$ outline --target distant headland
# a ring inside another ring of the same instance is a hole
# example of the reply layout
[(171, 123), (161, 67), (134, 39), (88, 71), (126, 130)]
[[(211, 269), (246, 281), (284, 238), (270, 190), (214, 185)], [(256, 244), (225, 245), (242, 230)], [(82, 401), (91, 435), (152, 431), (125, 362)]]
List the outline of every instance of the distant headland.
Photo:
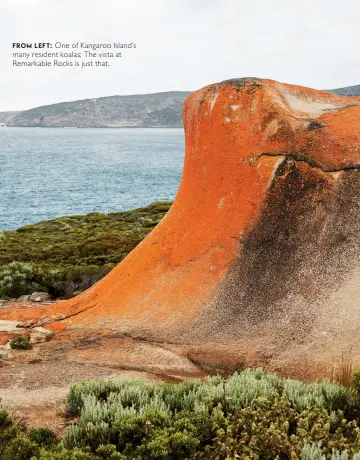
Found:
[[(182, 128), (182, 106), (190, 91), (172, 91), (158, 93), (118, 96), (120, 95), (58, 103), (34, 108), (26, 111), (8, 112), (0, 112), (0, 127), (48, 127), (65, 128), (69, 127), (80, 128), (117, 128), (124, 127), (145, 128)], [(328, 91), (336, 94), (350, 96), (360, 96), (360, 84)]]
[(163, 128), (182, 128), (182, 105), (189, 92), (185, 91), (172, 91), (150, 94), (121, 96), (113, 96), (59, 103), (35, 108), (21, 112), (0, 112), (0, 123), (9, 127), (50, 127), (63, 128), (67, 127), (86, 128), (152, 127)]

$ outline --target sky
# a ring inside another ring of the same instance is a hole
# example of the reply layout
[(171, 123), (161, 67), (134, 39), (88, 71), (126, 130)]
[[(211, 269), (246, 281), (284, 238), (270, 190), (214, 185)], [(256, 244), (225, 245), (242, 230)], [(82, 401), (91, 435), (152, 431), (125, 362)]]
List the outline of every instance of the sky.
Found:
[[(0, 0), (0, 111), (21, 110), (52, 103), (114, 95), (139, 94), (175, 90), (194, 90), (211, 83), (238, 77), (260, 77), (322, 89), (328, 89), (360, 84), (360, 69), (358, 48), (360, 41), (360, 5), (358, 0), (225, 0)], [(136, 42), (136, 50), (129, 50), (107, 68), (29, 68), (12, 66), (12, 42), (57, 42), (69, 43), (80, 41), (91, 43)]]

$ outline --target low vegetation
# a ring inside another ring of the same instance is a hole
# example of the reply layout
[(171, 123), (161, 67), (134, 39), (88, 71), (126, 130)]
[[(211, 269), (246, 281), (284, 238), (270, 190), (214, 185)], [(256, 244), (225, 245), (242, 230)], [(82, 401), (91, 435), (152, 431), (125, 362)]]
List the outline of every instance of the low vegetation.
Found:
[(220, 377), (210, 377), (203, 382), (190, 380), (176, 385), (149, 382), (141, 380), (98, 380), (73, 384), (67, 399), (67, 413), (75, 420), (62, 440), (58, 440), (49, 430), (31, 430), (28, 434), (12, 423), (5, 411), (0, 412), (0, 459), (14, 459), (119, 459), (126, 460), (157, 459), (170, 460), (201, 459), (218, 460), (225, 459), (354, 460), (360, 460), (360, 434), (357, 420), (360, 416), (358, 374), (354, 375), (355, 389), (349, 389), (327, 381), (309, 384), (287, 379), (282, 379), (273, 374), (257, 369), (234, 374), (225, 381)]
[(13, 261), (7, 265), (0, 267), (0, 292), (3, 296), (10, 297), (19, 296), (26, 292), (28, 289), (33, 287), (31, 281), (33, 277), (33, 270), (30, 264)]
[(36, 291), (47, 291), (54, 297), (71, 297), (74, 291), (86, 289), (100, 279), (133, 250), (141, 241), (159, 222), (169, 210), (171, 202), (157, 202), (146, 207), (124, 212), (106, 214), (96, 213), (80, 216), (63, 217), (22, 227), (15, 231), (0, 232), (0, 297), (15, 298)]
[(28, 350), (32, 348), (31, 344), (28, 338), (21, 336), (17, 336), (10, 341), (10, 345), (11, 349), (24, 350)]

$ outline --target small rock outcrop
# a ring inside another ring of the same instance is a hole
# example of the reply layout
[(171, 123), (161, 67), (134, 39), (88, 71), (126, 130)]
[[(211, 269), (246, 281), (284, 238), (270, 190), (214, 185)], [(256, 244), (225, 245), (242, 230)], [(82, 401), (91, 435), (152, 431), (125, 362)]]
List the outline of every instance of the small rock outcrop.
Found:
[(52, 331), (48, 330), (43, 327), (34, 327), (30, 328), (26, 327), (21, 323), (17, 321), (7, 320), (0, 320), (0, 350), (6, 350), (10, 349), (10, 343), (12, 339), (19, 336), (27, 338), (31, 344), (36, 344), (45, 342), (51, 339), (54, 335)]
[(360, 98), (350, 98), (268, 80), (245, 78), (211, 85), (191, 94), (184, 104), (184, 123), (186, 135), (186, 156), (183, 176), (177, 197), (169, 213), (149, 236), (107, 276), (90, 289), (75, 298), (39, 312), (32, 308), (2, 314), (22, 319), (61, 316), (61, 323), (54, 321), (53, 328), (78, 327), (113, 331), (152, 341), (173, 343), (187, 347), (188, 355), (201, 364), (216, 368), (219, 363), (230, 370), (249, 365), (260, 365), (284, 369), (290, 374), (303, 376), (326, 365), (350, 347), (360, 351), (360, 250)]
[(16, 299), (17, 302), (26, 302), (30, 301), (30, 299), (31, 295), (29, 294), (27, 295), (23, 295)]
[(50, 302), (51, 300), (51, 299), (50, 295), (46, 292), (35, 292), (31, 294), (28, 299), (24, 299), (27, 300), (28, 300), (32, 302), (40, 302), (38, 303), (46, 302)]

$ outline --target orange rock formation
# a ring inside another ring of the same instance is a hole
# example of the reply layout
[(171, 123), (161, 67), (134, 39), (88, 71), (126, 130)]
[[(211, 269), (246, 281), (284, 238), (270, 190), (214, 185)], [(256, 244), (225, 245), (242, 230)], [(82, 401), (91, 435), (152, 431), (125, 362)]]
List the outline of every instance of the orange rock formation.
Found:
[(279, 365), (289, 362), (330, 358), (350, 345), (358, 347), (360, 337), (360, 267), (359, 263), (360, 217), (360, 98), (341, 97), (328, 93), (268, 80), (246, 78), (213, 84), (191, 94), (184, 104), (184, 122), (186, 138), (185, 167), (179, 191), (170, 212), (152, 233), (106, 277), (80, 296), (50, 308), (2, 311), (0, 319), (33, 319), (37, 322), (52, 321), (54, 329), (72, 326), (120, 332), (151, 340), (190, 345), (198, 360), (216, 364), (219, 355), (233, 367), (248, 363)]

